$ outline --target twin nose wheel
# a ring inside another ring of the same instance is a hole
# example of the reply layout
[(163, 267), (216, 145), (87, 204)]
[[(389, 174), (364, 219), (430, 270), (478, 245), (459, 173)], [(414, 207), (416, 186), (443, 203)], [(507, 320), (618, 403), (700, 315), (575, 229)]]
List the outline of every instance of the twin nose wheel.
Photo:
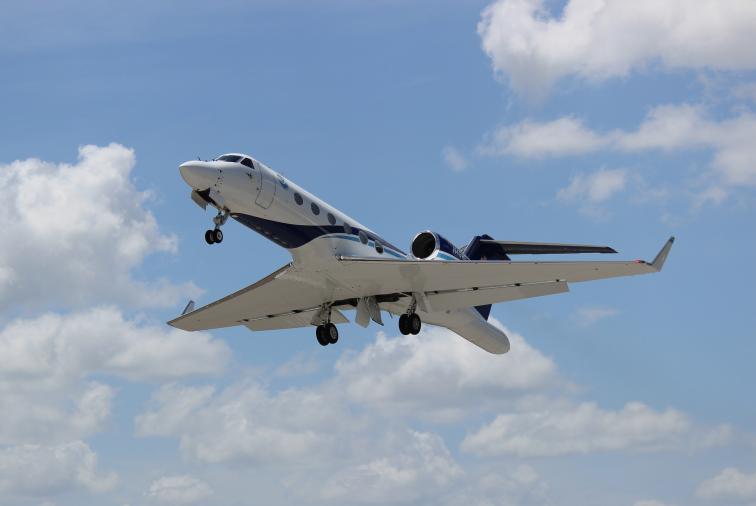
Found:
[(205, 233), (205, 240), (208, 244), (221, 243), (223, 240), (223, 234), (220, 228), (208, 230)]
[(415, 313), (409, 314), (404, 314), (400, 316), (399, 321), (399, 328), (400, 332), (404, 335), (408, 335), (410, 334), (417, 335), (420, 331), (422, 324), (420, 317)]

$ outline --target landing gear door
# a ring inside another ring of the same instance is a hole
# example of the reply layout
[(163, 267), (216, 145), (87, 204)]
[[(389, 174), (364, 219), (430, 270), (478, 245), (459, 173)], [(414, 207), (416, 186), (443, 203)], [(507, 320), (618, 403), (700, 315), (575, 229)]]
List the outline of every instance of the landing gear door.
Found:
[(259, 166), (260, 190), (256, 199), (255, 203), (259, 206), (265, 209), (269, 208), (274, 199), (276, 190), (276, 181), (271, 170), (263, 166)]

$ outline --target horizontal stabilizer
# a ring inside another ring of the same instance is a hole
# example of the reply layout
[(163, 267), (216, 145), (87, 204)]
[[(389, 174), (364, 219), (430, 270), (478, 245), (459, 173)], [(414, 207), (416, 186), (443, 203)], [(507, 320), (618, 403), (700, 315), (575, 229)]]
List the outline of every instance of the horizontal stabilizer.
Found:
[(599, 246), (572, 244), (550, 243), (525, 242), (503, 241), (489, 239), (480, 239), (481, 244), (495, 245), (499, 246), (506, 255), (521, 254), (563, 254), (586, 253), (617, 253), (613, 248), (606, 246)]

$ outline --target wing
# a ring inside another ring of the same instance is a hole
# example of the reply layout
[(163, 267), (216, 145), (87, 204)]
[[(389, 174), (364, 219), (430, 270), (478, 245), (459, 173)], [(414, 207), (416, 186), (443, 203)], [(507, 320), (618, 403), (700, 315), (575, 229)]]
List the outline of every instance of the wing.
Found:
[(507, 295), (527, 286), (537, 297), (539, 290), (546, 290), (544, 294), (564, 292), (562, 283), (587, 281), (599, 279), (653, 273), (661, 270), (674, 240), (670, 238), (652, 262), (641, 261), (523, 262), (497, 261), (398, 261), (340, 257), (340, 270), (333, 273), (333, 277), (353, 291), (368, 294), (409, 293), (416, 292), (423, 293), (431, 299), (444, 295), (449, 300), (465, 291), (478, 292), (465, 297), (474, 305), (490, 303), (524, 297), (511, 297)]
[(481, 244), (495, 245), (500, 248), (502, 252), (508, 255), (519, 254), (529, 254), (533, 255), (546, 254), (562, 254), (585, 253), (617, 253), (613, 248), (605, 246), (582, 245), (576, 244), (546, 243), (528, 242), (501, 241), (490, 239), (480, 239)]
[[(182, 315), (167, 323), (177, 328), (190, 331), (245, 325), (252, 330), (262, 330), (276, 328), (287, 328), (308, 325), (315, 309), (325, 302), (333, 300), (333, 286), (317, 273), (301, 272), (289, 264), (251, 285), (210, 304)], [(347, 321), (341, 314), (335, 318), (334, 322)], [(309, 315), (297, 316), (310, 311)], [(303, 323), (308, 316), (307, 323)]]

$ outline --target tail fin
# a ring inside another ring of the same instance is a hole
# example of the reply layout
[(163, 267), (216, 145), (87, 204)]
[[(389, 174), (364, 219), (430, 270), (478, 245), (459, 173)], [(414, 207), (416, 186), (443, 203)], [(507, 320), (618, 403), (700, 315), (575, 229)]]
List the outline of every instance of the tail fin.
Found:
[[(484, 242), (493, 239), (490, 235), (485, 234), (483, 235), (475, 236), (468, 244), (464, 252), (465, 256), (471, 260), (509, 260), (509, 258), (503, 250), (494, 244)], [(487, 303), (487, 305), (475, 306), (475, 308), (485, 320), (488, 320), (492, 305)]]

